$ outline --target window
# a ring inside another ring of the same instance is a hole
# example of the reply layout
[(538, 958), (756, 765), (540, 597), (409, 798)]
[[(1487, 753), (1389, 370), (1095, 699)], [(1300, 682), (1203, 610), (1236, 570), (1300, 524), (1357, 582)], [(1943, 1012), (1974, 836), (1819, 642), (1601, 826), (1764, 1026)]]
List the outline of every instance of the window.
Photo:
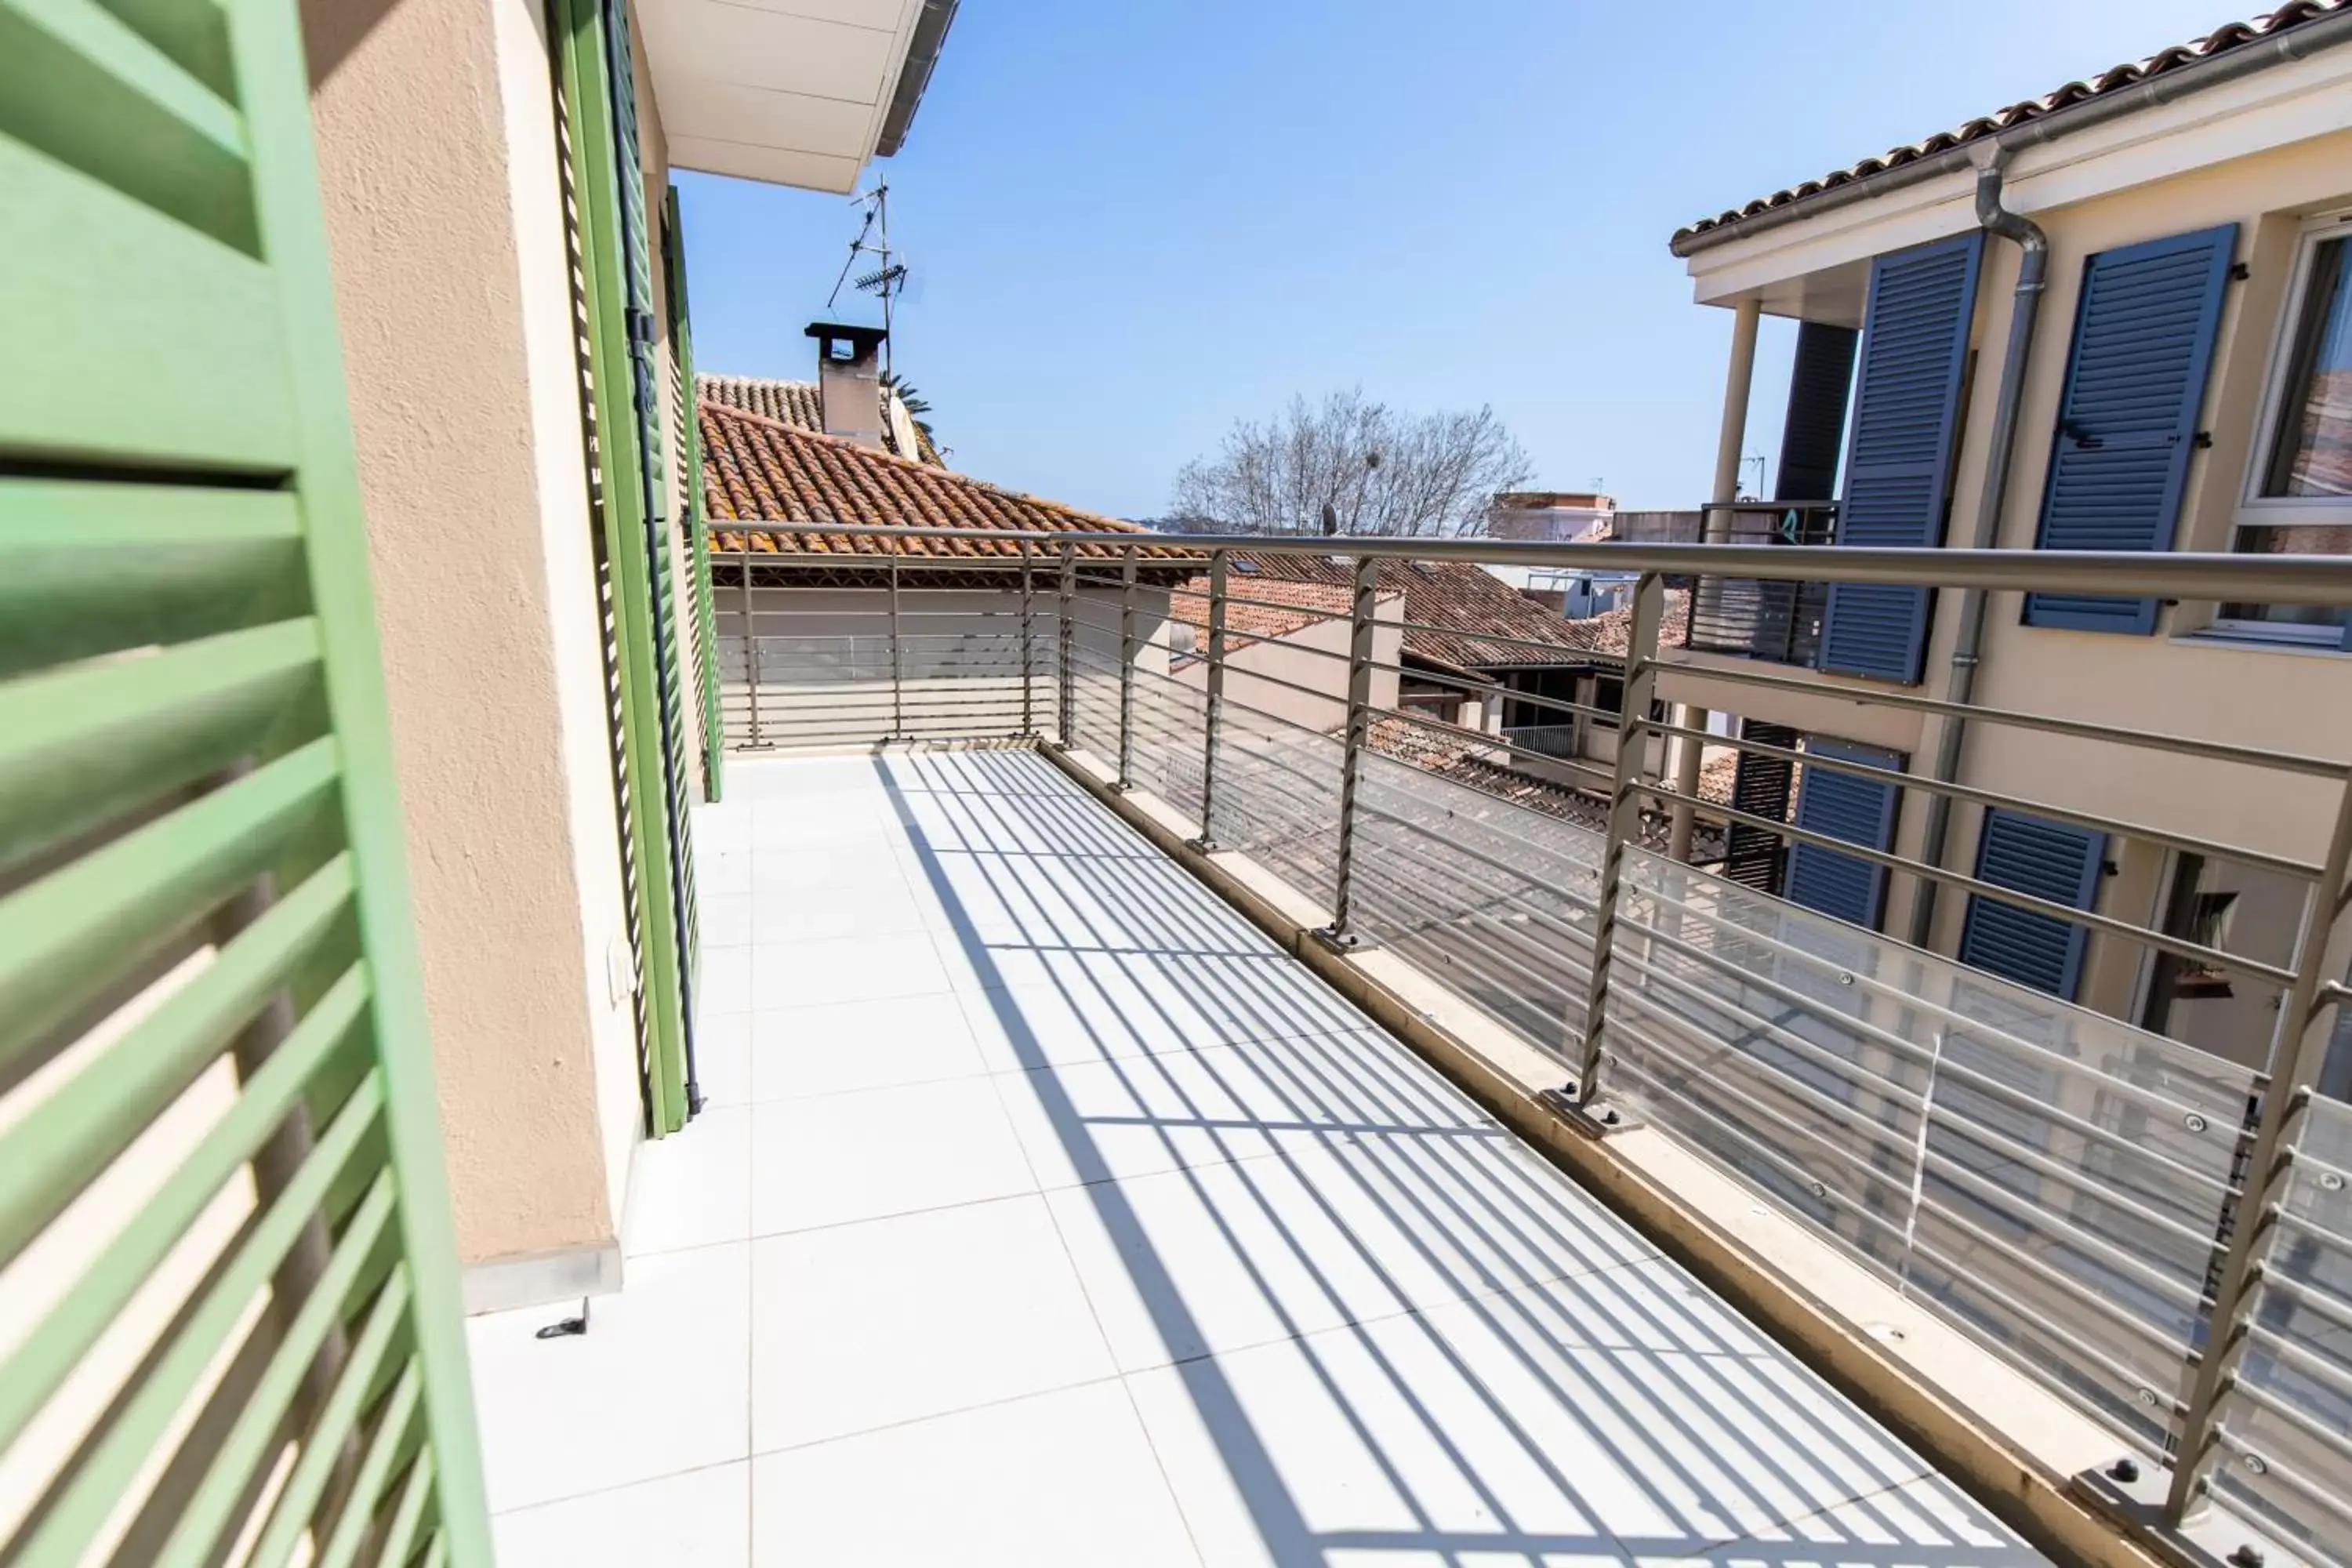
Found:
[[(2218, 951), (2280, 966), (2291, 964), (2305, 900), (2305, 885), (2284, 874), (2190, 853), (2175, 855), (2161, 917), (2165, 933)], [(2282, 994), (2276, 986), (2221, 966), (2152, 951), (2140, 1010), (2141, 1026), (2252, 1068), (2265, 1069)]]
[[(2238, 552), (2352, 554), (2352, 220), (2340, 216), (2307, 229), (2298, 253), (2264, 404), (2264, 415), (2234, 545)], [(2229, 634), (2352, 649), (2352, 614), (2343, 609), (2286, 605), (2223, 605), (2215, 629)]]

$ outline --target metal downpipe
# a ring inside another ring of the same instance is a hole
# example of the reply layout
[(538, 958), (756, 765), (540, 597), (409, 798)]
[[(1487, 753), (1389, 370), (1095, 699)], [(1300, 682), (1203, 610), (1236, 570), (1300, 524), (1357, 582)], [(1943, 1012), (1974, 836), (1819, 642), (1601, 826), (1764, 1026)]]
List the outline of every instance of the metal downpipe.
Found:
[[(2021, 255), (1983, 484), (1969, 548), (1996, 549), (2011, 466), (2021, 392), (2047, 273), (2048, 240), (2036, 223), (2001, 205), (2003, 174), (2011, 153), (1997, 143), (1979, 163), (1975, 195), (1976, 216), (1982, 229), (2018, 244)], [(1988, 603), (1988, 591), (1975, 586), (1966, 590), (1943, 696), (1945, 701), (1965, 705), (1971, 701)], [(1956, 781), (1967, 725), (1964, 719), (1948, 716), (1941, 724), (1930, 777), (1938, 784)], [(1941, 866), (1952, 814), (1949, 795), (1932, 794), (1920, 859), (1928, 865)], [(1908, 939), (1914, 946), (1928, 946), (1936, 904), (1936, 884), (1922, 879), (1915, 891)]]

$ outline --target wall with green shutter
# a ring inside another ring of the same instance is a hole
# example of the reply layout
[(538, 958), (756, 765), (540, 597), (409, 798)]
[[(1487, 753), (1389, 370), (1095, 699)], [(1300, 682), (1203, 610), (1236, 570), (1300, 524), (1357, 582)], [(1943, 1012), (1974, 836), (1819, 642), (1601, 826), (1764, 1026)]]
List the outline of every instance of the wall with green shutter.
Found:
[(0, 1267), (46, 1289), (0, 1363), (0, 1454), (53, 1478), (33, 1507), (0, 1515), (0, 1559), (36, 1567), (89, 1560), (204, 1563), (244, 1535), (254, 1561), (488, 1563), (489, 1544), (372, 596), (310, 132), (307, 72), (290, 0), (152, 7), (62, 1), (0, 9), (0, 297), (10, 303), (8, 373), (0, 376), (0, 1075), (18, 1098), (0, 1142)]

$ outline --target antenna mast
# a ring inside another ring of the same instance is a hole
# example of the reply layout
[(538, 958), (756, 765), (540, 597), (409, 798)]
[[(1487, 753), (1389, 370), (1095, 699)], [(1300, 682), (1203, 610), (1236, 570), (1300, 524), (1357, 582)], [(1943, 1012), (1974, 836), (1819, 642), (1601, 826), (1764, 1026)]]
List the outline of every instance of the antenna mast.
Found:
[(862, 256), (872, 255), (879, 264), (857, 276), (853, 281), (857, 290), (879, 295), (886, 337), (883, 344), (884, 375), (889, 378), (893, 369), (892, 352), (893, 300), (907, 286), (908, 270), (890, 244), (888, 228), (887, 181), (880, 181), (868, 194), (854, 199), (865, 209), (861, 228), (850, 243), (848, 257), (826, 304), (830, 311), (841, 288)]

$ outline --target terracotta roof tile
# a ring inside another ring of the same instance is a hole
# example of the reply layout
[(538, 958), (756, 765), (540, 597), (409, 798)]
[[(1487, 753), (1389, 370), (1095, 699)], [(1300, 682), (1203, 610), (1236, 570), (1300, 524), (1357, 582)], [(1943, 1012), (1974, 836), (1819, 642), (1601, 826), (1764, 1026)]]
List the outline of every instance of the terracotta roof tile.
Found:
[[(1622, 658), (1630, 636), (1631, 608), (1571, 621), (1474, 563), (1444, 562), (1382, 562), (1379, 580), (1381, 589), (1402, 588), (1405, 600), (1402, 617), (1410, 624), (1403, 634), (1403, 651), (1414, 658), (1461, 670), (1591, 663), (1592, 655)], [(1352, 582), (1352, 565), (1318, 554), (1235, 552), (1235, 563), (1249, 567), (1249, 575), (1234, 574), (1232, 592), (1265, 598), (1278, 582), (1301, 581), (1339, 586), (1344, 613)], [(1687, 634), (1688, 594), (1670, 591), (1663, 644), (1682, 647)], [(1190, 584), (1191, 591), (1205, 593), (1205, 578)]]
[[(1225, 621), (1230, 633), (1254, 637), (1279, 637), (1319, 621), (1349, 617), (1353, 607), (1352, 584), (1294, 580), (1265, 581), (1243, 577), (1231, 583), (1228, 593), (1259, 604), (1229, 600)], [(1205, 634), (1209, 624), (1209, 578), (1197, 575), (1171, 598), (1171, 616)], [(1380, 599), (1391, 603), (1401, 595), (1393, 590), (1381, 593)]]
[[(887, 525), (1074, 533), (1108, 532), (1150, 534), (1149, 530), (988, 484), (972, 478), (707, 399), (698, 408), (703, 451), (706, 505), (718, 549), (810, 555), (887, 557), (889, 542), (795, 527), (726, 528), (725, 523)], [(917, 538), (907, 542), (903, 558), (1017, 559), (1018, 542)], [(1199, 551), (1168, 543), (1144, 552), (1156, 574), (1197, 571), (1203, 558)], [(1105, 545), (1080, 548), (1083, 557), (1100, 558), (1118, 553)]]
[(2297, 0), (2251, 21), (2231, 22), (2205, 36), (2137, 61), (2123, 62), (2087, 80), (2072, 81), (2035, 98), (2024, 100), (1910, 144), (1906, 144), (1688, 226), (1674, 234), (1672, 245), (1735, 221), (1801, 201), (1828, 190), (1994, 135), (2086, 100), (2126, 89), (2150, 79), (2341, 11), (2352, 4), (2352, 0)]

